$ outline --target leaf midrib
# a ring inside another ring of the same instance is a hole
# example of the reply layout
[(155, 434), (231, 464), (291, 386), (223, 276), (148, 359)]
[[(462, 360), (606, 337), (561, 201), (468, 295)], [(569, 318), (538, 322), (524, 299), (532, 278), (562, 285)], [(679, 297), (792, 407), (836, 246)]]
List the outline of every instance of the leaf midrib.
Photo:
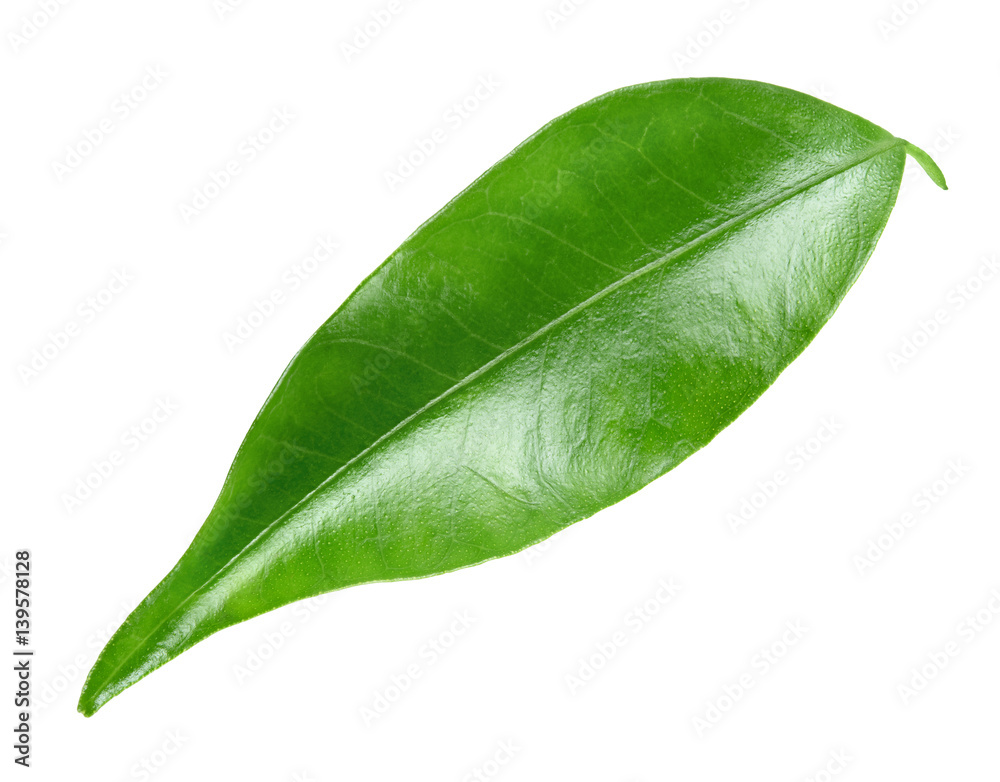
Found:
[(761, 214), (828, 180), (894, 149), (906, 146), (907, 142), (898, 138), (891, 138), (871, 148), (865, 153), (856, 155), (827, 171), (813, 176), (723, 222), (674, 250), (625, 275), (560, 315), (463, 378), (400, 422), (350, 459), (283, 513), (266, 526), (214, 573), (177, 605), (129, 651), (113, 670), (103, 680), (102, 685), (106, 685), (143, 644), (147, 641), (175, 614), (208, 586), (218, 579), (242, 556), (275, 527), (345, 471), (424, 413), (506, 360), (588, 307), (623, 287), (706, 243), (737, 225)]

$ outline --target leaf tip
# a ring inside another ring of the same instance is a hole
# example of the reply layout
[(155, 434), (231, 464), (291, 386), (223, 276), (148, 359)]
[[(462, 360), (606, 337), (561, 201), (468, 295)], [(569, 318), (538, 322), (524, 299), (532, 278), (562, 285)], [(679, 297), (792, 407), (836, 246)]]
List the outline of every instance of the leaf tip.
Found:
[(939, 167), (930, 156), (923, 150), (907, 141), (905, 145), (906, 152), (917, 161), (935, 184), (939, 186), (942, 190), (948, 190), (948, 188), (944, 174)]
[(92, 717), (101, 707), (107, 699), (100, 697), (100, 693), (94, 694), (88, 682), (85, 682), (78, 701), (77, 707), (77, 711), (85, 717)]
[(105, 682), (100, 682), (95, 674), (102, 660), (100, 656), (86, 678), (80, 694), (76, 710), (85, 717), (91, 717), (95, 714), (112, 698), (129, 685), (121, 686), (110, 685)]

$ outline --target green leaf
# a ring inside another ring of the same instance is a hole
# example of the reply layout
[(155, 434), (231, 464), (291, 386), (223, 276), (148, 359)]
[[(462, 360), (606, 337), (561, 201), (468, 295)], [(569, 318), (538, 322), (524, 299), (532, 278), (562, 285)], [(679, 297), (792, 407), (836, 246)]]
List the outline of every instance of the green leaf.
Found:
[(706, 444), (759, 396), (826, 323), (870, 256), (896, 199), (907, 151), (916, 156), (940, 186), (945, 180), (926, 154), (863, 119), (807, 95), (760, 83), (719, 79), (656, 82), (611, 92), (556, 119), (507, 156), (415, 232), (362, 284), (294, 357), (248, 431), (214, 507), (187, 552), (110, 640), (86, 680), (78, 709), (88, 716), (131, 684), (214, 632), (296, 600), (357, 584), (429, 576), (517, 552), (633, 493)]

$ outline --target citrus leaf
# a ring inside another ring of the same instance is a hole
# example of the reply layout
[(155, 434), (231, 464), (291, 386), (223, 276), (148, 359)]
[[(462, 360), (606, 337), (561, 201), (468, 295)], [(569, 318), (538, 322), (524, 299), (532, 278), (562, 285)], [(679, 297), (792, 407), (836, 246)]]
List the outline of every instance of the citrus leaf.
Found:
[(425, 577), (517, 552), (633, 493), (707, 443), (756, 399), (817, 334), (859, 274), (889, 218), (909, 151), (943, 188), (944, 177), (926, 154), (859, 117), (804, 94), (760, 83), (720, 79), (689, 79), (645, 84), (608, 93), (563, 115), (531, 137), (423, 225), (362, 284), (294, 357), (246, 435), (215, 505), (187, 552), (110, 640), (86, 680), (78, 707), (87, 716), (140, 678), (216, 631), (296, 600), (367, 582)]

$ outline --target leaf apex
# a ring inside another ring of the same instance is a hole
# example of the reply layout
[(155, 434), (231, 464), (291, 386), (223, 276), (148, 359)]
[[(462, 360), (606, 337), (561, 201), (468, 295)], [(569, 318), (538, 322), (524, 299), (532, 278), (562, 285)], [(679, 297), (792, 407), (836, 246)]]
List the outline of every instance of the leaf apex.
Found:
[(99, 710), (100, 705), (94, 702), (92, 698), (88, 697), (88, 693), (85, 689), (81, 694), (77, 706), (77, 711), (85, 717), (91, 717)]

